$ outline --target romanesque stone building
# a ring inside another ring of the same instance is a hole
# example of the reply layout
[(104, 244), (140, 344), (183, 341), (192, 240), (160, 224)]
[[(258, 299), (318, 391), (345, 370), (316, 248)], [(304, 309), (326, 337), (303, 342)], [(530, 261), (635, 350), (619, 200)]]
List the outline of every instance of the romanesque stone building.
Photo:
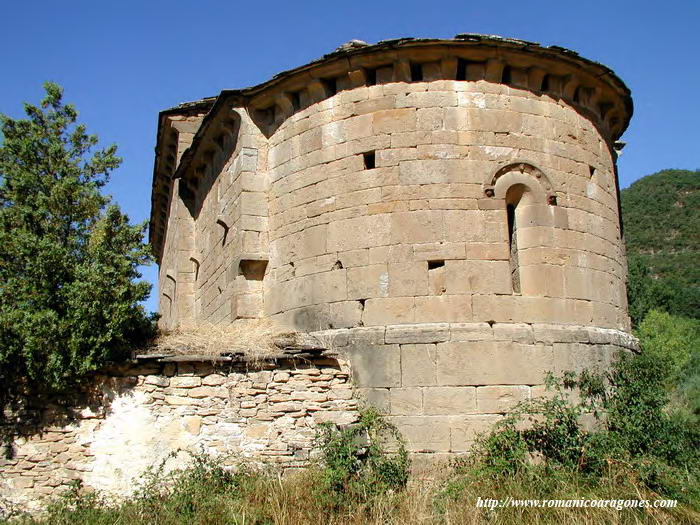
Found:
[(370, 45), (354, 40), (308, 65), (281, 73), (263, 84), (178, 106), (160, 113), (153, 186), (150, 238), (160, 264), (160, 309), (164, 328), (193, 323), (231, 323), (240, 318), (270, 318), (302, 331), (327, 333), (350, 356), (356, 393), (385, 410), (404, 433), (413, 451), (463, 452), (476, 434), (516, 402), (541, 392), (545, 372), (608, 364), (618, 348), (631, 346), (625, 289), (626, 267), (621, 234), (615, 150), (633, 112), (629, 90), (611, 70), (565, 49), (504, 38), (465, 34), (451, 40), (401, 39)]
[(615, 353), (635, 346), (629, 330), (616, 172), (616, 142), (627, 125), (633, 108), (628, 89), (610, 70), (566, 50), (498, 37), (459, 35), (453, 40), (394, 40), (372, 45), (353, 41), (317, 61), (279, 75), (261, 85), (178, 106), (160, 113), (153, 186), (150, 237), (160, 265), (160, 307), (163, 327), (235, 323), (237, 319), (268, 318), (303, 332), (314, 332), (330, 351), (319, 354), (280, 353), (258, 363), (230, 355), (142, 355), (133, 363), (99, 372), (74, 399), (35, 400), (36, 426), (22, 428), (0, 459), (0, 516), (4, 500), (35, 508), (43, 495), (56, 495), (74, 479), (113, 495), (129, 494), (144, 470), (165, 461), (184, 464), (183, 450), (198, 450), (228, 458), (256, 458), (292, 469), (307, 463), (319, 422), (355, 422), (360, 397), (377, 406), (399, 427), (416, 459), (466, 452), (475, 438), (518, 401), (543, 393), (545, 372), (608, 366)]

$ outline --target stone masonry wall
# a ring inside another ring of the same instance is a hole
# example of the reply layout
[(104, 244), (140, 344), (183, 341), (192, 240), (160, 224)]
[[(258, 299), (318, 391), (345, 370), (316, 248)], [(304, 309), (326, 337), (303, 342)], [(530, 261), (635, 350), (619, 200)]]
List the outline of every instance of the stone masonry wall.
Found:
[(317, 425), (325, 420), (344, 425), (355, 421), (357, 401), (353, 398), (347, 365), (343, 360), (322, 359), (315, 362), (280, 362), (267, 369), (248, 369), (228, 364), (213, 365), (207, 362), (149, 363), (95, 376), (84, 391), (70, 399), (58, 399), (35, 409), (40, 421), (39, 426), (25, 426), (6, 455), (0, 459), (0, 499), (28, 508), (38, 508), (43, 497), (59, 495), (74, 480), (80, 479), (85, 486), (117, 496), (131, 494), (138, 478), (147, 468), (165, 463), (167, 469), (184, 465), (191, 456), (181, 451), (203, 452), (220, 456), (229, 461), (244, 458), (278, 465), (282, 469), (299, 467), (308, 461)]
[(378, 408), (401, 431), (418, 469), (444, 456), (468, 452), (478, 434), (486, 431), (519, 401), (545, 394), (544, 380), (547, 372), (607, 368), (618, 353), (636, 349), (636, 341), (626, 333), (611, 329), (519, 323), (425, 323), (327, 330), (312, 335), (330, 347), (337, 358), (284, 360), (248, 368), (238, 363), (187, 362), (188, 357), (155, 358), (96, 376), (71, 398), (54, 399), (44, 404), (38, 399), (29, 410), (39, 425), (23, 425), (9, 452), (0, 461), (0, 500), (36, 509), (44, 496), (56, 496), (78, 478), (84, 485), (117, 496), (131, 494), (139, 477), (146, 469), (164, 463), (166, 470), (184, 465), (190, 457), (185, 451), (210, 453), (231, 462), (243, 458), (275, 465), (283, 470), (307, 465), (318, 423), (329, 421), (342, 426), (356, 421), (358, 404), (367, 402)]
[(399, 429), (415, 458), (431, 463), (441, 456), (468, 452), (478, 434), (486, 431), (519, 401), (545, 394), (545, 379), (548, 372), (556, 374), (585, 369), (602, 371), (608, 368), (619, 353), (637, 350), (637, 340), (625, 332), (609, 329), (536, 323), (498, 323), (425, 323), (329, 330), (317, 333), (350, 359), (356, 396), (379, 408)]
[[(556, 97), (483, 80), (462, 82), (426, 78), (424, 65), (424, 81), (392, 82), (392, 67), (377, 70), (377, 85), (347, 89), (292, 114), (271, 136), (268, 168), (270, 180), (270, 274), (266, 281), (265, 313), (303, 330), (406, 323), (487, 321), (560, 323), (627, 329), (624, 257), (619, 225), (613, 154), (603, 135), (587, 117)], [(530, 215), (520, 218), (518, 238), (521, 290), (512, 288), (506, 196), (509, 187), (525, 183), (535, 195)], [(495, 182), (495, 194), (484, 193)]]

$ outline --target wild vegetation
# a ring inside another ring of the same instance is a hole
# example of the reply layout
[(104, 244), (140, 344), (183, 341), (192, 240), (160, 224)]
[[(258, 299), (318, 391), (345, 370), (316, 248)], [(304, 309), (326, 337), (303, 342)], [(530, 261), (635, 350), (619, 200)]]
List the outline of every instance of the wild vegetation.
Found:
[(621, 191), (622, 214), (629, 266), (629, 284), (630, 314), (636, 326), (650, 309), (661, 309), (678, 316), (700, 318), (700, 208), (700, 170), (664, 170), (635, 181), (630, 187)]

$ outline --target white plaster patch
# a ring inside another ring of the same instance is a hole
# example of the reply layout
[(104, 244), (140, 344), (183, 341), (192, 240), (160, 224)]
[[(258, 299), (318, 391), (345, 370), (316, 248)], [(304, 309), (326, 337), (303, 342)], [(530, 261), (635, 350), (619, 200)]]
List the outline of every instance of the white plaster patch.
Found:
[(331, 146), (343, 142), (345, 133), (344, 130), (344, 121), (335, 121), (322, 126), (322, 145), (325, 147)]
[(594, 183), (592, 182), (588, 182), (586, 186), (586, 196), (589, 198), (595, 198), (597, 191), (598, 186)]
[[(87, 485), (114, 495), (128, 495), (134, 492), (136, 480), (150, 467), (161, 464), (174, 449), (191, 447), (197, 439), (186, 431), (176, 417), (156, 418), (145, 405), (148, 396), (142, 392), (134, 392), (117, 396), (111, 405), (110, 412), (98, 430), (94, 431), (91, 453), (95, 459), (91, 471), (86, 473), (84, 481)], [(177, 463), (179, 467), (186, 462), (187, 458), (179, 456), (169, 463)], [(169, 469), (177, 465), (168, 465)]]

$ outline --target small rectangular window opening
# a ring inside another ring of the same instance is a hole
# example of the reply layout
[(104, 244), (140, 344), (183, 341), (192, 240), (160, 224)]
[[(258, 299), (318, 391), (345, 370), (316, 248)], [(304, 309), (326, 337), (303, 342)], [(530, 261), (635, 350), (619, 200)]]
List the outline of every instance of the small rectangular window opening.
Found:
[(596, 172), (596, 170), (594, 166), (589, 165), (589, 174), (590, 178), (593, 178)]
[(459, 58), (461, 59), (458, 59), (457, 69), (456, 80), (461, 81), (466, 81), (467, 61), (464, 59)]
[(428, 262), (428, 270), (433, 270), (445, 266), (445, 261), (443, 260), (431, 260), (429, 261)]
[(502, 83), (505, 84), (510, 85), (512, 82), (512, 71), (510, 67), (506, 65), (503, 69), (502, 76)]
[(268, 261), (262, 260), (241, 260), (239, 264), (239, 274), (244, 276), (245, 279), (251, 281), (262, 281), (264, 277)]
[(367, 169), (374, 169), (376, 165), (375, 160), (375, 151), (373, 150), (363, 153), (364, 168)]
[(327, 95), (327, 96), (331, 97), (337, 93), (337, 80), (334, 78), (331, 78), (327, 79), (323, 79), (323, 83), (326, 89)]
[(411, 63), (410, 66), (411, 80), (415, 82), (423, 80), (423, 68), (422, 64), (416, 63)]
[(368, 86), (376, 85), (377, 80), (376, 69), (366, 69), (366, 82)]
[(297, 92), (294, 92), (290, 93), (292, 104), (294, 111), (298, 111), (301, 107), (300, 94), (297, 90)]

